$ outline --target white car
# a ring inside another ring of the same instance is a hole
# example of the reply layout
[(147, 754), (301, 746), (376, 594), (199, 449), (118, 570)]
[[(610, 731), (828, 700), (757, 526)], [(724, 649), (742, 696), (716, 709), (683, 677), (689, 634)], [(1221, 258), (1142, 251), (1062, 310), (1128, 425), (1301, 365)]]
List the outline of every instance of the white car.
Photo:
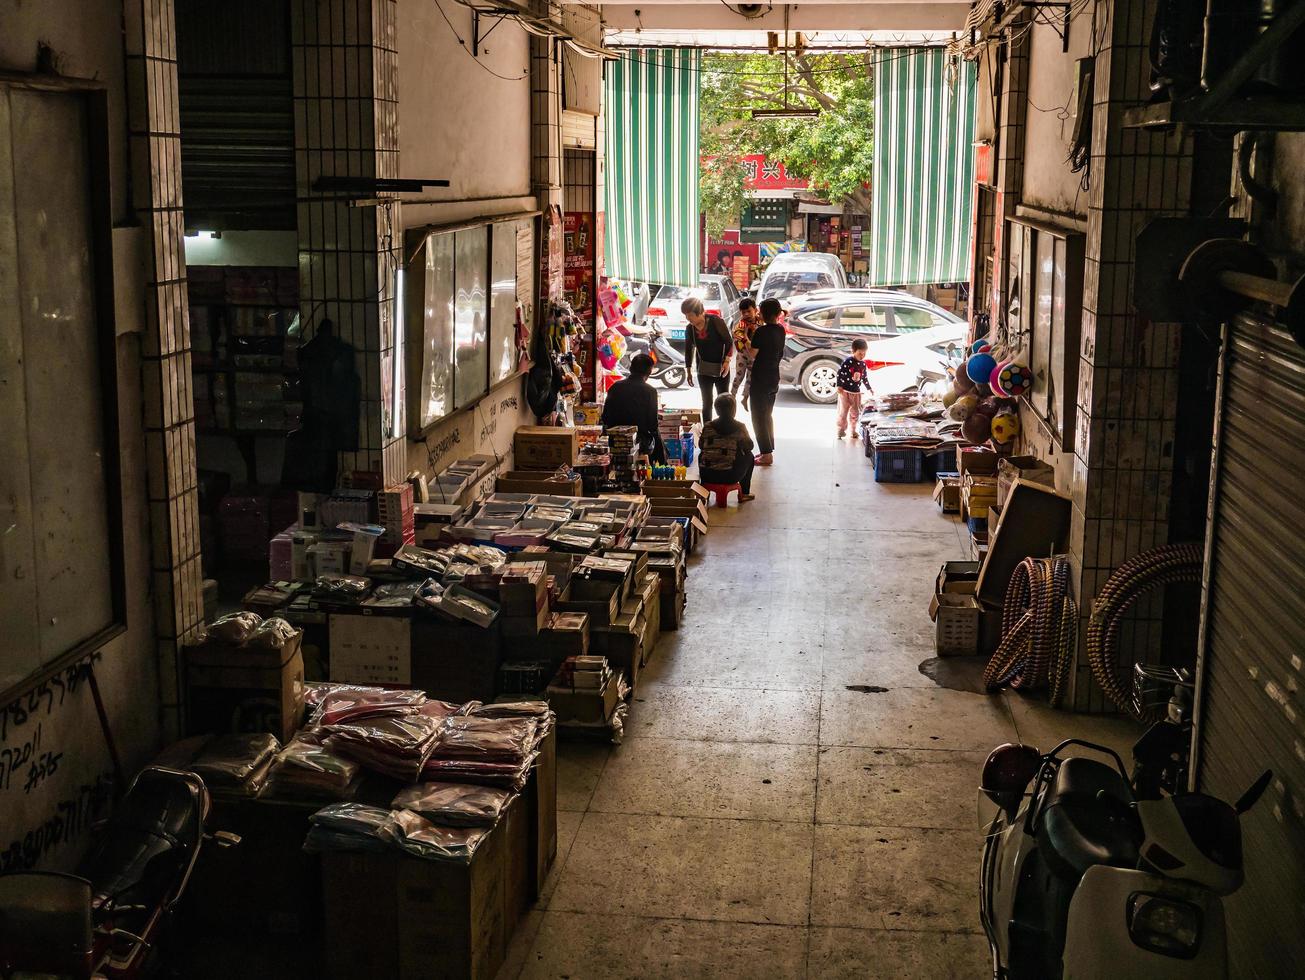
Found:
[(706, 313), (721, 316), (732, 330), (739, 316), (739, 302), (742, 297), (732, 280), (728, 277), (717, 275), (702, 275), (696, 287), (663, 285), (657, 288), (645, 314), (645, 320), (655, 322), (666, 339), (678, 345), (683, 345), (687, 320), (681, 310), (681, 305), (686, 298), (695, 297), (702, 301)]
[(832, 254), (816, 252), (781, 253), (772, 260), (763, 275), (756, 297), (758, 303), (767, 298), (777, 298), (786, 310), (808, 293), (825, 290), (843, 290), (847, 288), (846, 273), (839, 259)]

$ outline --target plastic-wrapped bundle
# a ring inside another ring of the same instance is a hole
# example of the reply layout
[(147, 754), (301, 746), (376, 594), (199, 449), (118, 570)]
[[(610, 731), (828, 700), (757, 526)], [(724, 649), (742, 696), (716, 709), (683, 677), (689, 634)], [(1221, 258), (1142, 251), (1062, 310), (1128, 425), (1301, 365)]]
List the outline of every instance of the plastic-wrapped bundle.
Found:
[(270, 733), (244, 733), (219, 736), (206, 743), (189, 769), (202, 777), (209, 786), (237, 788), (266, 767), (280, 748), (278, 740)]
[(502, 762), (468, 759), (454, 759), (428, 758), (422, 770), (422, 778), (428, 780), (471, 783), (502, 788), (519, 792), (524, 788), (537, 753), (531, 753), (518, 762)]
[(413, 713), (425, 703), (427, 698), (424, 692), (410, 689), (391, 689), (358, 685), (336, 684), (309, 684), (310, 704), (315, 706), (309, 726), (327, 726), (371, 717), (396, 716)]
[(343, 758), (304, 738), (298, 737), (286, 746), (277, 757), (267, 783), (267, 791), (279, 796), (339, 799), (347, 795), (350, 786), (360, 772), (360, 764)]
[(251, 611), (241, 611), (222, 616), (204, 629), (200, 636), (202, 642), (212, 641), (234, 646), (243, 645), (263, 623), (262, 617)]
[(406, 607), (414, 603), (422, 582), (417, 580), (410, 580), (401, 582), (383, 584), (376, 586), (369, 597), (364, 601), (363, 605), (371, 607)]
[(416, 813), (406, 810), (398, 810), (391, 813), (397, 832), (397, 845), (404, 851), (420, 858), (465, 863), (470, 862), (478, 846), (488, 833), (490, 828), (478, 827), (449, 827), (432, 824)]
[(533, 751), (538, 723), (533, 719), (502, 719), (471, 716), (452, 718), (447, 721), (434, 755), (441, 759), (467, 759), (500, 762), (518, 762)]
[(394, 809), (412, 811), (434, 824), (445, 826), (477, 826), (492, 827), (497, 821), (503, 809), (513, 796), (506, 790), (483, 786), (456, 783), (426, 782), (410, 786), (399, 792), (391, 803)]
[(387, 851), (392, 849), (399, 839), (399, 830), (391, 811), (368, 805), (353, 803), (337, 803), (323, 808), (310, 817), (311, 827), (304, 844), (304, 849), (311, 852), (332, 851)]
[(462, 704), (456, 704), (444, 701), (431, 699), (426, 701), (416, 712), (435, 719), (443, 719), (467, 715), (472, 713), (481, 706), (481, 702), (473, 701)]
[(445, 721), (418, 714), (404, 716), (371, 718), (321, 727), (318, 732), (326, 737), (325, 746), (328, 750), (356, 761), (370, 769), (408, 781), (415, 781), (422, 772), (423, 766), (438, 742)]
[(371, 589), (371, 581), (367, 577), (329, 574), (318, 576), (315, 581), (314, 594), (317, 598), (341, 603), (358, 603), (367, 596)]
[(245, 646), (252, 650), (278, 651), (282, 649), (299, 634), (299, 630), (284, 619), (277, 617), (270, 617), (262, 622), (247, 638)]

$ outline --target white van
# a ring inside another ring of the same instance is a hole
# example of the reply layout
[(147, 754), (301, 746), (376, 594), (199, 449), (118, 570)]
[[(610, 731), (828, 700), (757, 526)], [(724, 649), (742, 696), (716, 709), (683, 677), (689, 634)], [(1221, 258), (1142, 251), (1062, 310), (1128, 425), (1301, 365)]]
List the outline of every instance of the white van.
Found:
[(811, 252), (781, 253), (773, 259), (764, 273), (756, 297), (758, 302), (767, 298), (777, 298), (786, 310), (793, 300), (803, 295), (820, 290), (847, 289), (846, 272), (837, 257), (829, 253)]

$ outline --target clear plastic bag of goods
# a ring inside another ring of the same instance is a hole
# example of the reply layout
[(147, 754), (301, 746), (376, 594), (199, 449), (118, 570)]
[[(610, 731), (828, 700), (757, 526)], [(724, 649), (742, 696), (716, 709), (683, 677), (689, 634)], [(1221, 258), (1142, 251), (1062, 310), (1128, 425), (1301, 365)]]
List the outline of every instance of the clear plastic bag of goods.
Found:
[(393, 607), (402, 608), (413, 604), (422, 585), (422, 581), (411, 580), (407, 581), (377, 585), (371, 594), (362, 604), (366, 606)]
[(308, 700), (313, 708), (309, 723), (310, 727), (328, 726), (371, 717), (396, 716), (412, 713), (427, 701), (425, 693), (419, 690), (399, 689), (343, 684), (310, 684)]
[(471, 716), (447, 719), (435, 755), (442, 759), (465, 759), (516, 762), (530, 753), (534, 746), (538, 722), (531, 718), (494, 718)]
[(317, 598), (337, 602), (354, 603), (361, 602), (371, 590), (371, 580), (361, 576), (339, 575), (319, 575), (315, 582), (314, 594)]
[(417, 714), (403, 716), (361, 719), (353, 722), (323, 727), (320, 731), (327, 736), (325, 748), (353, 760), (372, 770), (401, 779), (415, 781), (421, 774), (424, 765), (437, 744), (446, 721)]
[(285, 648), (299, 633), (298, 629), (280, 617), (272, 617), (265, 620), (251, 633), (246, 641), (245, 646), (251, 650), (279, 651)]
[(451, 551), (427, 549), (412, 545), (404, 545), (397, 550), (392, 560), (394, 567), (412, 574), (437, 578), (443, 575), (453, 558)]
[(217, 736), (207, 743), (189, 768), (211, 785), (234, 787), (246, 780), (275, 755), (280, 750), (280, 742), (269, 733), (242, 733)]
[(519, 792), (524, 788), (537, 753), (530, 753), (519, 762), (501, 762), (476, 759), (451, 759), (429, 758), (422, 770), (422, 779), (438, 781), (476, 783), (481, 785), (494, 786)]
[(434, 824), (446, 826), (477, 826), (492, 827), (512, 797), (510, 791), (492, 787), (460, 783), (426, 782), (412, 785), (399, 792), (392, 802), (393, 809), (412, 811)]
[(221, 617), (204, 629), (200, 635), (201, 641), (211, 641), (233, 646), (243, 646), (263, 623), (262, 617), (251, 611), (239, 611)]
[(338, 803), (329, 805), (310, 816), (311, 827), (304, 844), (304, 850), (312, 852), (329, 851), (390, 851), (399, 840), (398, 828), (391, 811), (369, 805), (354, 803)]
[(418, 713), (437, 719), (445, 719), (472, 713), (481, 706), (481, 702), (475, 701), (459, 704), (432, 699), (427, 701), (418, 709)]
[(342, 786), (348, 784), (358, 773), (359, 767), (356, 763), (331, 753), (320, 745), (296, 737), (281, 752), (277, 758), (278, 765), (296, 768), (319, 774)]
[(470, 862), (478, 846), (490, 830), (483, 827), (460, 827), (438, 826), (409, 810), (395, 810), (392, 815), (396, 829), (398, 846), (407, 853), (424, 859), (466, 863)]

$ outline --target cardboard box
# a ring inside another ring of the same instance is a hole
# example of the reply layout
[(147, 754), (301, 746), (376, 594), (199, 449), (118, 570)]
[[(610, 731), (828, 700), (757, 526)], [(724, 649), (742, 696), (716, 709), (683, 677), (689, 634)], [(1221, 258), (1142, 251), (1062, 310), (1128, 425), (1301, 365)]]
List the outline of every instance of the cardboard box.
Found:
[(501, 614), (505, 616), (534, 617), (541, 607), (546, 604), (547, 564), (542, 561), (515, 562), (505, 566), (498, 590), (498, 600)]
[(298, 632), (281, 650), (260, 651), (213, 642), (186, 647), (184, 657), (187, 699), (187, 731), (193, 734), (269, 731), (283, 742), (288, 741), (300, 725), (304, 694), (304, 667), (301, 648), (303, 631)]
[(411, 663), (413, 613), (411, 607), (383, 607), (367, 608), (360, 606), (348, 614), (332, 612), (329, 617), (331, 659), (330, 664), (330, 680), (341, 683), (407, 685), (412, 682)]
[(565, 481), (546, 478), (549, 474), (536, 470), (513, 470), (501, 474), (496, 478), (495, 488), (497, 492), (553, 494), (563, 496), (579, 496), (582, 491), (582, 479), (578, 477)]
[(990, 450), (975, 446), (959, 448), (957, 456), (957, 467), (959, 474), (963, 477), (968, 473), (984, 476), (995, 476), (999, 457)]
[(961, 504), (961, 478), (957, 473), (938, 474), (933, 494), (933, 498), (943, 513), (959, 513)]
[[(572, 612), (587, 613), (589, 620), (590, 632), (597, 628), (610, 625), (619, 612), (621, 597), (620, 588), (614, 587), (608, 590), (605, 599), (600, 594), (593, 598), (576, 598), (572, 592), (577, 582), (572, 582), (554, 605), (558, 612)], [(593, 595), (596, 590), (591, 587), (589, 594)]]
[(547, 699), (561, 723), (571, 722), (588, 725), (602, 725), (609, 720), (618, 702), (619, 688), (617, 680), (613, 675), (599, 691), (549, 685), (546, 692)]
[(427, 860), (400, 853), (325, 852), (321, 856), (321, 883), (324, 914), (327, 976), (341, 980), (369, 977), (415, 980), (438, 977), (491, 980), (503, 962), (529, 878), (528, 821), (520, 798), (513, 801), (492, 831), (484, 838), (469, 864)]
[(506, 638), (517, 639), (536, 637), (547, 625), (551, 612), (549, 605), (545, 602), (539, 608), (534, 615), (514, 615), (508, 616), (500, 615), (499, 620), (502, 636)]
[(1017, 480), (1011, 488), (995, 532), (989, 539), (988, 552), (977, 581), (976, 594), (985, 604), (1001, 607), (1010, 578), (1017, 565), (1027, 557), (1048, 557), (1064, 550), (1071, 520), (1071, 502), (1069, 498), (1042, 484)]
[(986, 516), (986, 528), (989, 539), (993, 536), (1000, 521), (1001, 510), (999, 506), (990, 506), (987, 511)]
[(500, 631), (497, 622), (486, 628), (464, 623), (452, 623), (434, 616), (419, 614), (412, 621), (411, 684), (434, 698), (459, 703), (475, 700), (491, 702), (496, 694), (498, 669), (501, 661)]
[(575, 428), (567, 428), (543, 426), (522, 426), (517, 429), (514, 436), (514, 458), (516, 466), (522, 470), (554, 470), (564, 466), (574, 466), (577, 458), (577, 434)]
[(1055, 484), (1055, 472), (1054, 467), (1036, 457), (1026, 455), (999, 458), (996, 472), (997, 482), (996, 496), (998, 507), (1004, 506), (1007, 497), (1013, 484), (1020, 479), (1054, 488)]
[(540, 744), (538, 756), (523, 795), (531, 828), (528, 838), (530, 869), (529, 895), (532, 901), (540, 896), (545, 881), (557, 854), (557, 730), (555, 724)]

